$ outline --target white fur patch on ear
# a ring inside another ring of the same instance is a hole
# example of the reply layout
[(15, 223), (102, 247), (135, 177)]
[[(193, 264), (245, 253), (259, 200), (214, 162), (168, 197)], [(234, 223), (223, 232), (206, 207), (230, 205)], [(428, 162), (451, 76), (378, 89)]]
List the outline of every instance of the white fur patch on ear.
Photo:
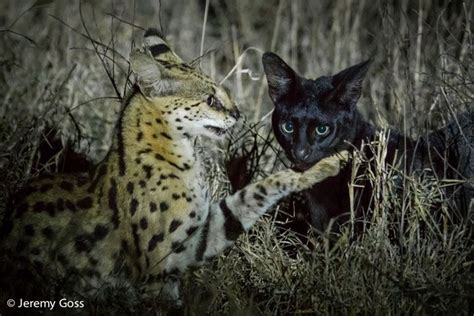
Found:
[(161, 38), (155, 35), (150, 35), (152, 36), (148, 36), (144, 37), (143, 43), (145, 47), (150, 47), (156, 45), (163, 44), (167, 46), (169, 45)]
[(165, 61), (175, 63), (183, 63), (182, 59), (173, 52), (168, 45), (164, 39), (156, 35), (150, 35), (144, 37), (143, 44), (145, 50), (151, 54), (156, 60), (161, 61)]
[(164, 96), (169, 95), (175, 94), (176, 92), (179, 88), (181, 84), (178, 81), (170, 79), (164, 79), (156, 82), (152, 85), (148, 87), (148, 92), (145, 92), (145, 95), (152, 97)]

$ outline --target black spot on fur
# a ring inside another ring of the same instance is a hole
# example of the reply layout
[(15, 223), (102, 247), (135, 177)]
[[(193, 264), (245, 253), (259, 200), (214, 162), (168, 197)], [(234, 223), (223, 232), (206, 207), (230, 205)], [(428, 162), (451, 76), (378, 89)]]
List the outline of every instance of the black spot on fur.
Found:
[(141, 188), (145, 188), (146, 186), (146, 182), (144, 180), (140, 180), (139, 183), (139, 185)]
[(137, 142), (140, 142), (143, 138), (143, 133), (141, 132), (140, 131), (137, 135), (137, 139), (136, 137)]
[(72, 192), (74, 188), (74, 185), (70, 182), (66, 181), (62, 181), (59, 186), (62, 189), (68, 192)]
[(89, 209), (93, 206), (92, 205), (93, 202), (91, 197), (86, 197), (78, 201), (77, 202), (76, 204), (78, 208), (83, 209)]
[(186, 231), (187, 235), (189, 236), (193, 234), (198, 228), (198, 226), (193, 226), (189, 227)]
[(161, 155), (157, 153), (156, 152), (155, 157), (156, 159), (160, 161), (165, 161), (170, 165), (181, 171), (184, 171), (184, 169), (180, 167), (175, 163), (167, 160)]
[(161, 212), (164, 212), (168, 210), (169, 208), (169, 207), (168, 203), (163, 201), (163, 202), (160, 203), (160, 208)]
[(255, 192), (253, 196), (255, 200), (259, 201), (263, 201), (264, 200), (264, 196), (260, 195), (260, 194)]
[(152, 175), (153, 167), (149, 165), (143, 165), (142, 167), (145, 173), (146, 177), (146, 178), (150, 179)]
[(119, 212), (117, 202), (117, 185), (115, 179), (111, 179), (110, 182), (111, 185), (108, 194), (108, 201), (109, 207), (112, 211), (112, 215), (111, 218), (112, 222), (114, 225), (115, 229), (117, 229), (119, 225), (120, 220), (119, 219)]
[(183, 244), (182, 242), (173, 242), (172, 245), (172, 251), (175, 253), (179, 253), (185, 250), (186, 248)]
[(62, 254), (58, 254), (57, 257), (57, 261), (63, 265), (64, 266), (68, 265), (69, 263), (68, 259)]
[(75, 204), (70, 201), (71, 200), (66, 200), (65, 203), (66, 208), (72, 211), (73, 212), (77, 211), (76, 210)]
[(196, 212), (195, 211), (191, 211), (189, 215), (190, 218), (194, 218), (196, 216)]
[(179, 220), (175, 219), (170, 223), (169, 229), (169, 233), (171, 233), (175, 231), (179, 226), (183, 224), (183, 222)]
[(123, 239), (121, 241), (121, 250), (124, 254), (128, 254), (129, 252), (129, 246), (127, 240)]
[(157, 118), (155, 119), (157, 120), (155, 120), (157, 124), (162, 124), (162, 123), (161, 119)]
[(98, 262), (99, 261), (91, 257), (89, 257), (89, 263), (93, 266), (97, 266)]
[(144, 230), (148, 228), (148, 222), (146, 218), (144, 216), (140, 221), (140, 227)]
[(241, 234), (245, 231), (239, 219), (237, 219), (230, 209), (228, 207), (225, 201), (225, 199), (222, 199), (219, 205), (223, 213), (225, 220), (224, 226), (226, 237), (228, 240), (235, 241), (239, 236)]
[(136, 224), (131, 224), (132, 229), (132, 233), (134, 241), (135, 248), (137, 257), (141, 257), (142, 251), (141, 253), (140, 242), (140, 238), (138, 234), (138, 225)]
[(175, 193), (173, 193), (172, 196), (173, 200), (179, 200), (181, 197), (179, 194)]
[(156, 203), (152, 202), (151, 201), (149, 205), (150, 209), (151, 214), (152, 213), (156, 211), (157, 211), (157, 207)]
[(130, 213), (132, 217), (136, 212), (138, 208), (139, 204), (138, 200), (134, 198), (132, 198), (130, 202)]
[(95, 228), (93, 233), (95, 240), (100, 240), (104, 239), (107, 235), (109, 230), (108, 229), (105, 225), (98, 224)]
[(50, 216), (53, 217), (55, 216), (56, 208), (54, 203), (53, 202), (49, 202), (45, 204), (45, 208)]
[(127, 191), (130, 195), (132, 195), (134, 190), (134, 184), (132, 182), (128, 182), (126, 187)]
[(89, 235), (87, 234), (82, 234), (77, 236), (76, 235), (74, 246), (76, 250), (78, 253), (85, 252), (89, 252), (91, 248), (93, 243)]
[[(149, 153), (153, 150), (150, 148), (146, 148), (148, 149), (144, 149), (137, 152), (138, 155), (147, 154), (145, 153)], [(150, 145), (152, 144), (147, 144)]]
[(170, 140), (172, 140), (172, 137), (168, 134), (164, 132), (159, 133), (164, 137)]
[(155, 249), (158, 242), (162, 242), (164, 239), (164, 235), (163, 233), (159, 233), (161, 234), (153, 235), (149, 242), (148, 246), (148, 250), (149, 252), (154, 250)]
[(257, 188), (262, 195), (265, 196), (267, 195), (267, 192), (264, 186), (262, 185), (257, 185)]
[(57, 208), (58, 212), (61, 212), (65, 210), (64, 200), (61, 198), (60, 197), (57, 201), (56, 206), (56, 210)]
[(42, 234), (48, 239), (51, 240), (55, 237), (55, 233), (51, 227), (47, 227), (42, 230)]

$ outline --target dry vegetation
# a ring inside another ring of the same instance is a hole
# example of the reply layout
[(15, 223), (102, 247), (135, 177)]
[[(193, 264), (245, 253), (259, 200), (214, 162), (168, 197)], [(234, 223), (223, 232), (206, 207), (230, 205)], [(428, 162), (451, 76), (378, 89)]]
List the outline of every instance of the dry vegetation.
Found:
[[(209, 158), (209, 177), (216, 196), (225, 194), (229, 186), (223, 172), (225, 160), (213, 154), (230, 158), (243, 143), (256, 161), (249, 175), (256, 178), (283, 166), (277, 144), (265, 142), (270, 129), (267, 113), (271, 110), (260, 61), (261, 53), (269, 49), (277, 52), (304, 75), (314, 77), (332, 73), (370, 57), (374, 58), (359, 107), (367, 118), (379, 125), (400, 128), (410, 135), (419, 135), (450, 120), (454, 113), (472, 109), (474, 72), (472, 25), (473, 3), (468, 1), (403, 0), (397, 1), (325, 1), (174, 0), (158, 2), (113, 0), (101, 1), (7, 0), (0, 3), (0, 175), (0, 216), (10, 194), (39, 172), (67, 169), (58, 153), (49, 162), (37, 154), (38, 146), (57, 137), (65, 144), (96, 162), (107, 152), (122, 97), (130, 87), (127, 59), (131, 48), (142, 36), (142, 28), (161, 25), (175, 48), (186, 60), (200, 59), (202, 69), (227, 86), (247, 118), (232, 145), (218, 144)], [(278, 231), (271, 216), (264, 218), (252, 232), (239, 240), (238, 245), (204, 268), (186, 275), (183, 284), (187, 313), (199, 315), (204, 313), (269, 314), (305, 313), (330, 314), (472, 314), (474, 309), (474, 256), (472, 238), (473, 211), (454, 220), (440, 189), (450, 183), (429, 178), (407, 177), (402, 195), (396, 191), (397, 170), (378, 163), (368, 175), (376, 189), (375, 217), (363, 236), (353, 241), (350, 224), (336, 237), (325, 234), (311, 238), (315, 248), (310, 250), (289, 232)], [(161, 306), (135, 298), (111, 297), (107, 304), (90, 303), (85, 307), (91, 313), (157, 311)], [(392, 227), (399, 227), (396, 243), (388, 237)], [(296, 246), (297, 253), (290, 255), (283, 250), (289, 245)], [(9, 293), (1, 293), (0, 313), (6, 309), (3, 300)], [(382, 155), (384, 144), (382, 140), (373, 147)], [(433, 219), (432, 205), (440, 212)]]

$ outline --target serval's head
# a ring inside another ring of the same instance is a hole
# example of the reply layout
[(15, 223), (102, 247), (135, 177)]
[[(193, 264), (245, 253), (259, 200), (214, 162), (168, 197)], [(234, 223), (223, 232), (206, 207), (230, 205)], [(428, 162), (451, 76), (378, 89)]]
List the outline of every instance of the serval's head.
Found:
[(137, 78), (137, 83), (142, 94), (150, 101), (160, 108), (161, 113), (165, 114), (169, 119), (179, 123), (181, 129), (189, 135), (194, 136), (203, 135), (215, 138), (222, 136), (226, 130), (234, 125), (239, 117), (239, 111), (224, 89), (213, 80), (204, 74), (200, 70), (185, 62), (172, 50), (160, 32), (152, 28), (146, 31), (144, 36), (143, 47), (132, 52), (130, 59), (132, 70)]

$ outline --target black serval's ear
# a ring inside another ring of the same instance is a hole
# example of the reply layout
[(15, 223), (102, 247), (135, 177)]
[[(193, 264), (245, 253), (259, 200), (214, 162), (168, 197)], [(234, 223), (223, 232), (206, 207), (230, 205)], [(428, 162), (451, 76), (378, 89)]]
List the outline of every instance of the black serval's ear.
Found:
[(328, 98), (342, 109), (351, 110), (355, 107), (360, 97), (362, 88), (362, 83), (365, 76), (372, 61), (372, 59), (368, 59), (368, 60), (348, 68), (331, 77), (331, 83), (336, 88), (329, 94)]
[(292, 94), (292, 90), (295, 89), (296, 84), (298, 80), (298, 76), (294, 70), (289, 66), (277, 55), (271, 52), (267, 52), (263, 54), (262, 61), (268, 84), (270, 97), (275, 105), (284, 98)]

